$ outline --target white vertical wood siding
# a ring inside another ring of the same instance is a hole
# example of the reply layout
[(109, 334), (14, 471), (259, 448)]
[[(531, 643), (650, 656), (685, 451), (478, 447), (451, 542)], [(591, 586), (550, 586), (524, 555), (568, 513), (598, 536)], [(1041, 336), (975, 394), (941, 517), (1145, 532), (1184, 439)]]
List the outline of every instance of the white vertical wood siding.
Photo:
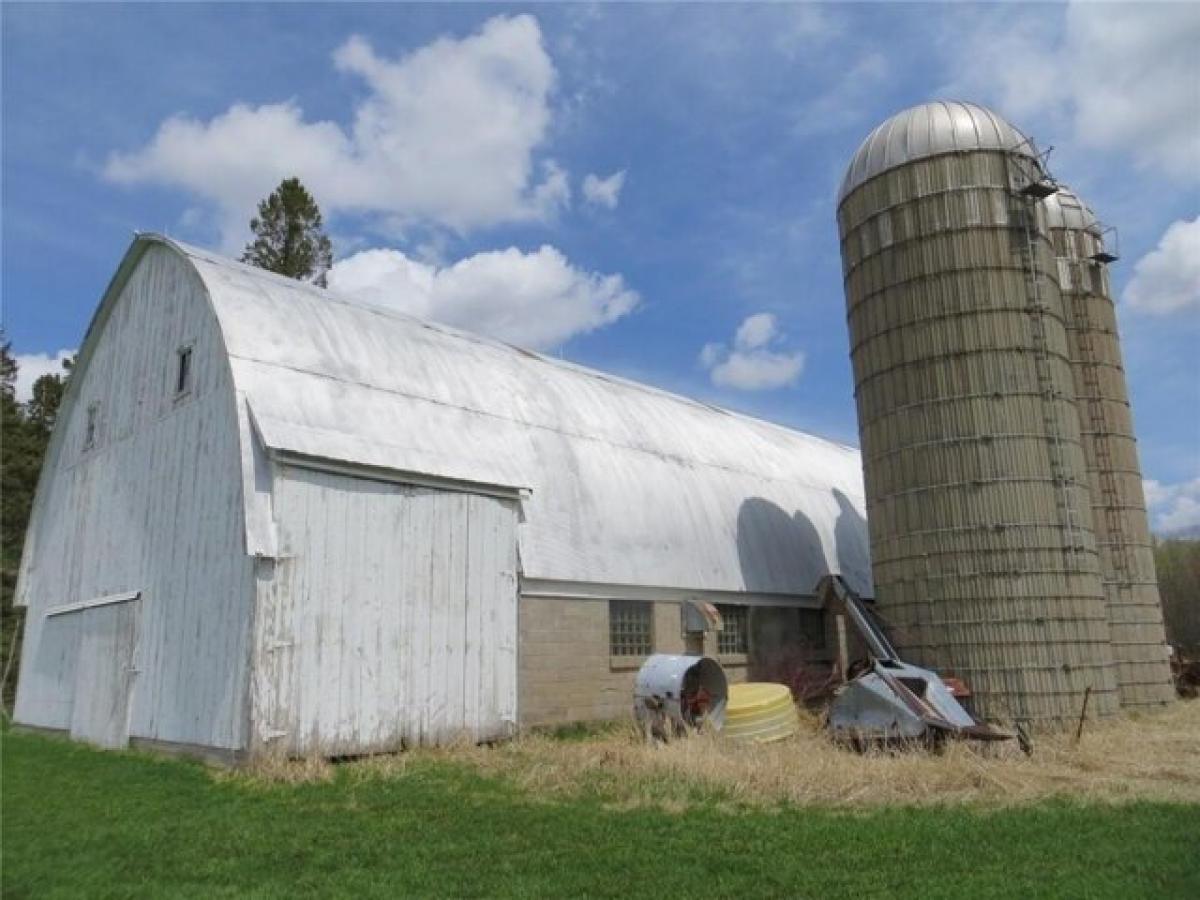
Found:
[[(252, 597), (252, 566), (244, 551), (238, 436), (233, 387), (219, 330), (203, 286), (187, 259), (165, 244), (144, 245), (125, 286), (101, 308), (87, 338), (50, 449), (30, 525), (17, 598), (29, 606), (15, 719), (21, 723), (61, 729), (72, 728), (81, 633), (77, 615), (44, 617), (47, 608), (126, 591), (141, 591), (139, 667), (129, 713), (129, 734), (157, 740), (237, 749), (245, 741), (248, 645)], [(175, 397), (178, 348), (192, 346), (192, 388), (184, 397)], [(99, 403), (94, 449), (84, 449), (88, 408)]]
[(256, 734), (262, 745), (286, 748), (289, 753), (337, 755), (441, 742), (459, 735), (484, 739), (510, 734), (516, 719), (516, 515), (515, 501), (386, 483), (287, 466), (277, 468), (274, 498), (281, 559), (261, 566), (254, 688)]
[(107, 747), (121, 747), (127, 745), (131, 695), (137, 683), (137, 652), (139, 624), (139, 600), (135, 600), (72, 612), (68, 616), (78, 619), (78, 652), (75, 667), (74, 699), (70, 731), (72, 737)]

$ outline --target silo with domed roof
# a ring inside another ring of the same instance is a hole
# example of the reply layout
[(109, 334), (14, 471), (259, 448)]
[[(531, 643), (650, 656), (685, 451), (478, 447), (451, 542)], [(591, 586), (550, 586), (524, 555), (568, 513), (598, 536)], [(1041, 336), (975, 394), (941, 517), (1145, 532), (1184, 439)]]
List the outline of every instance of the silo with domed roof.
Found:
[(1057, 278), (1064, 301), (1068, 345), (1074, 376), (1082, 445), (1087, 466), (1093, 515), (1121, 706), (1129, 708), (1159, 705), (1174, 698), (1162, 612), (1129, 397), (1120, 347), (1116, 314), (1107, 266), (1116, 259), (1115, 248), (1106, 245), (1105, 229), (1085, 203), (1063, 185), (1045, 200), (1047, 223), (1057, 261)]
[(876, 128), (861, 145), (847, 169), (837, 204), (877, 606), (902, 652), (914, 662), (964, 678), (973, 692), (976, 711), (987, 717), (1051, 725), (1078, 718), (1087, 691), (1093, 714), (1108, 715), (1118, 708), (1117, 686), (1064, 308), (1044, 206), (1055, 188), (1032, 141), (994, 112), (967, 102), (932, 102), (903, 111)]

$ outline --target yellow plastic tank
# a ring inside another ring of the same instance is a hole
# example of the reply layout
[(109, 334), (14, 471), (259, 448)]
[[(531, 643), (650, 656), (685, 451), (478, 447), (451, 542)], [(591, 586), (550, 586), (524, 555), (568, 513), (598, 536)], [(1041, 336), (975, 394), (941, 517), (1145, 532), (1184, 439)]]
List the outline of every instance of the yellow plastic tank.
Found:
[(773, 683), (743, 683), (729, 686), (722, 733), (736, 740), (764, 743), (787, 738), (795, 733), (799, 724), (798, 714), (790, 690), (786, 685)]

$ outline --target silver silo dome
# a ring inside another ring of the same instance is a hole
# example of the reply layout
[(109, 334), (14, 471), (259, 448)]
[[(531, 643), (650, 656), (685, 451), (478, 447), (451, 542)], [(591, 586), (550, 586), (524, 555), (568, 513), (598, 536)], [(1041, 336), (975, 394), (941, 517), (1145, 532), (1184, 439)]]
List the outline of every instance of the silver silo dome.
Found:
[(918, 664), (964, 678), (973, 690), (977, 711), (988, 717), (1055, 723), (1078, 717), (1085, 691), (1092, 690), (1092, 709), (1103, 715), (1117, 710), (1118, 696), (1062, 300), (1042, 200), (1055, 189), (1031, 140), (995, 113), (971, 103), (933, 102), (905, 110), (873, 130), (853, 157), (841, 187), (838, 213), (877, 605), (902, 651)]
[(1032, 140), (991, 110), (973, 103), (958, 101), (934, 101), (905, 110), (882, 123), (867, 136), (849, 163), (839, 191), (839, 205), (854, 189), (880, 174), (913, 161), (950, 154), (982, 150), (1011, 151), (1036, 160), (1038, 154)]

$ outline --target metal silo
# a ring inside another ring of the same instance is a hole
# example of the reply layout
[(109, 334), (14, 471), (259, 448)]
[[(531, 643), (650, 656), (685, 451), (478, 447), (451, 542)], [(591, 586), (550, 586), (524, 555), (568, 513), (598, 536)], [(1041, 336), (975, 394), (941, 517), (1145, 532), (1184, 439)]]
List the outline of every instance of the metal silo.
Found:
[(1078, 717), (1089, 687), (1093, 713), (1113, 713), (1118, 699), (1064, 317), (1042, 202), (1054, 189), (1030, 140), (996, 114), (971, 103), (935, 102), (905, 110), (874, 130), (853, 157), (840, 190), (838, 213), (877, 605), (902, 651), (916, 663), (967, 679), (980, 715), (1051, 724)]
[(1060, 186), (1058, 192), (1045, 200), (1047, 223), (1057, 258), (1057, 277), (1063, 297), (1083, 447), (1087, 464), (1093, 514), (1121, 706), (1128, 707), (1155, 705), (1171, 701), (1174, 694), (1140, 469), (1107, 265), (1116, 259), (1115, 251), (1105, 245), (1104, 229), (1090, 210), (1076, 195)]

